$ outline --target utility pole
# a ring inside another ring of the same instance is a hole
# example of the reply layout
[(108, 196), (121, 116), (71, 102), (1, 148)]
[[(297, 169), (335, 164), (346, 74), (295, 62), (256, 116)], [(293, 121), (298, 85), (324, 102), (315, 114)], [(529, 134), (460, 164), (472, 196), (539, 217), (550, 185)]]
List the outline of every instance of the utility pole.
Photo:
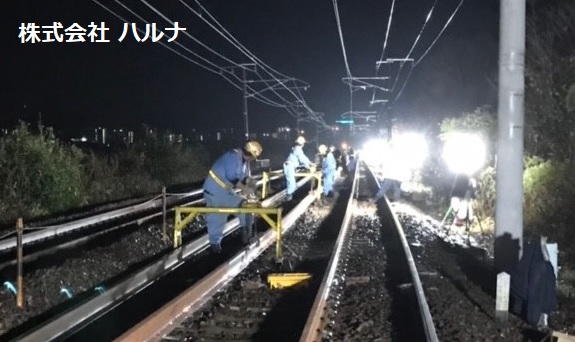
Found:
[(523, 227), (523, 144), (524, 130), (524, 64), (525, 42), (525, 0), (501, 0), (500, 7), (499, 83), (498, 114), (498, 142), (496, 168), (497, 185), (496, 194), (496, 213), (495, 232), (496, 238), (494, 247), (495, 267), (497, 271), (509, 272), (517, 263), (520, 257), (522, 249)]
[[(248, 79), (247, 72), (256, 73), (257, 65), (253, 63), (245, 63), (234, 66), (223, 67), (221, 72), (227, 72), (234, 75), (239, 80), (239, 76), (234, 73), (239, 67), (241, 70), (242, 93), (243, 99), (243, 111), (245, 131), (245, 138), (250, 139), (249, 125), (248, 99), (252, 97), (261, 98), (265, 98), (264, 93), (271, 91), (277, 94), (278, 91), (283, 90), (301, 89), (306, 90), (309, 88), (309, 84), (296, 78), (287, 78), (279, 79), (275, 78), (271, 79), (263, 79), (259, 77), (256, 79)], [(265, 87), (257, 89), (252, 85), (258, 85), (262, 83)], [(292, 81), (293, 85), (287, 85), (285, 84)]]

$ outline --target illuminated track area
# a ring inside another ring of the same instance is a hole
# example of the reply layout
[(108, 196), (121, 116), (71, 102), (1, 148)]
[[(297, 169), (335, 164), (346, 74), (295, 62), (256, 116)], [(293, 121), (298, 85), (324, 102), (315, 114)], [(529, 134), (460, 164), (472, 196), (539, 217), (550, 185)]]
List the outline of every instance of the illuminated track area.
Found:
[[(397, 221), (389, 207), (376, 209), (373, 205), (361, 200), (370, 195), (370, 181), (361, 167), (363, 177), (340, 185), (339, 195), (332, 203), (314, 204), (313, 196), (307, 195), (307, 185), (299, 191), (295, 200), (283, 204), (284, 250), (285, 261), (280, 271), (274, 260), (275, 232), (260, 225), (260, 242), (243, 247), (239, 234), (234, 234), (238, 220), (228, 222), (223, 254), (215, 255), (207, 251), (207, 236), (192, 240), (141, 268), (136, 268), (100, 293), (94, 292), (68, 309), (23, 333), (6, 336), (17, 341), (146, 341), (150, 340), (179, 341), (201, 340), (226, 341), (361, 341), (378, 339), (382, 341), (434, 341), (433, 326), (424, 312), (425, 299), (414, 285), (417, 272), (409, 262)], [(269, 274), (279, 272), (309, 273), (312, 277), (304, 285), (282, 289), (270, 289), (266, 281)], [(280, 193), (263, 206), (277, 206), (284, 196)]]
[[(218, 271), (212, 272), (211, 280), (202, 280), (125, 333), (118, 341), (332, 341), (364, 341), (368, 340), (401, 341), (411, 337), (418, 341), (435, 341), (425, 336), (420, 309), (414, 292), (407, 289), (407, 295), (393, 290), (411, 272), (408, 266), (398, 261), (407, 255), (402, 249), (385, 252), (381, 240), (383, 231), (377, 222), (365, 221), (365, 212), (352, 220), (353, 197), (352, 192), (353, 186), (342, 190), (333, 207), (311, 208), (296, 222), (284, 239), (294, 272), (308, 272), (313, 275), (307, 285), (280, 290), (270, 289), (265, 280), (267, 275), (274, 271), (271, 251), (267, 250), (236, 276), (217, 275)], [(399, 266), (391, 268), (385, 261), (387, 254), (393, 254), (392, 259)], [(228, 266), (236, 263), (237, 256), (227, 261)], [(394, 222), (387, 216), (385, 224), (394, 226)], [(395, 315), (407, 320), (393, 319), (389, 322), (389, 317)], [(387, 277), (397, 278), (390, 285)], [(397, 238), (396, 246), (403, 246)], [(372, 207), (371, 218), (375, 214)]]

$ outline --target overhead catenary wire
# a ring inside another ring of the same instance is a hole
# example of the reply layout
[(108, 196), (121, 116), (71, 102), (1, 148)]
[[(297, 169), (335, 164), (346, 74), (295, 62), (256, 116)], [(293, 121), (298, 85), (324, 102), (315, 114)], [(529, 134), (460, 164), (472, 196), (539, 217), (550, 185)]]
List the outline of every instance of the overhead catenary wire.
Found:
[[(197, 54), (192, 51), (188, 51), (199, 59), (201, 59), (205, 63), (211, 65), (214, 69), (188, 57), (169, 46), (161, 41), (159, 41), (160, 44), (171, 51), (179, 55), (194, 64), (210, 72), (217, 74), (220, 72), (220, 67)], [(119, 19), (124, 22), (129, 23), (129, 21), (108, 7), (97, 0), (91, 0), (95, 3)], [(138, 28), (138, 30), (141, 34), (144, 31)], [(178, 42), (174, 42), (178, 45), (181, 46)]]
[(463, 4), (464, 0), (460, 0), (460, 2), (446, 22), (442, 29), (434, 40), (427, 49), (418, 60), (414, 62), (414, 67), (418, 65), (428, 53), (438, 40), (441, 36), (452, 20), (458, 11), (462, 4)]
[(348, 61), (347, 56), (343, 35), (337, 0), (332, 0), (336, 22), (338, 30), (343, 56), (347, 77), (352, 81), (349, 83), (350, 101), (350, 112), (353, 112), (353, 95), (352, 76)]
[[(283, 78), (289, 78), (289, 77), (274, 69), (262, 61), (256, 56), (252, 53), (243, 45), (228, 31), (219, 22), (198, 0), (194, 0), (197, 5), (199, 6), (203, 13), (200, 13), (187, 4), (182, 0), (178, 0), (193, 13), (205, 22), (224, 38), (234, 45), (237, 49), (241, 51), (249, 58), (255, 63), (265, 68), (270, 69), (276, 73)], [(215, 23), (210, 23), (203, 14), (205, 14)], [(216, 24), (218, 28), (214, 27)]]
[[(240, 90), (242, 89), (241, 85), (237, 84), (231, 79), (227, 75), (233, 76), (241, 82), (239, 78), (218, 65), (186, 47), (176, 40), (173, 43), (202, 61), (204, 64), (187, 56), (161, 41), (158, 41), (161, 45), (190, 62), (210, 72), (221, 76), (236, 88)], [(277, 107), (286, 107), (264, 96), (257, 95), (253, 97), (260, 102)], [(130, 22), (114, 11), (97, 0), (91, 0), (119, 19), (124, 22), (128, 23)], [(118, 4), (124, 8), (137, 18), (143, 22), (148, 23), (145, 19), (140, 16), (128, 7), (121, 3), (115, 0)], [(143, 33), (143, 29), (137, 28), (140, 33)], [(251, 91), (255, 91), (252, 87), (248, 86)]]
[(439, 33), (427, 49), (418, 60), (413, 63), (408, 74), (404, 83), (401, 89), (397, 95), (393, 100), (393, 102), (397, 101), (401, 95), (410, 77), (413, 70), (423, 59), (428, 53), (438, 40), (441, 36), (452, 20), (457, 13), (462, 4), (463, 4), (464, 0), (461, 0), (450, 16)]
[[(389, 13), (387, 26), (385, 36), (382, 51), (379, 60), (383, 60), (385, 53), (386, 49), (392, 21), (395, 5), (395, 0), (393, 0), (390, 9), (390, 13)], [(376, 68), (378, 69), (380, 64), (376, 64)]]
[[(424, 22), (407, 55), (405, 58), (406, 61), (411, 58), (411, 54), (412, 54), (424, 31), (432, 15), (438, 0), (434, 0), (434, 2), (428, 13)], [(399, 69), (394, 80), (394, 82), (390, 90), (392, 95), (400, 75), (406, 62), (401, 62)], [(402, 88), (402, 90), (407, 81), (407, 77)], [(412, 67), (410, 69), (410, 75)]]
[[(232, 34), (228, 32), (208, 10), (197, 0), (195, 2), (203, 12), (201, 14), (183, 1), (179, 0), (185, 7), (205, 22), (213, 29), (232, 44), (239, 50), (242, 52), (251, 60), (279, 83), (300, 102), (304, 103), (304, 107), (308, 110), (308, 114), (316, 121), (321, 124), (326, 125), (322, 118), (317, 117), (314, 113), (315, 113), (305, 102), (305, 101), (298, 91), (299, 97), (289, 88), (282, 83), (273, 73), (275, 73), (281, 77), (285, 78), (289, 78), (289, 77), (274, 69), (259, 59), (237, 40)], [(206, 14), (208, 18), (214, 22), (210, 23), (206, 17), (202, 14)], [(272, 88), (271, 90), (279, 96), (281, 96)], [(266, 86), (271, 87), (267, 82)], [(218, 28), (214, 27), (218, 25)]]
[[(387, 46), (388, 39), (391, 27), (392, 20), (395, 7), (395, 0), (392, 0), (392, 2), (388, 19), (386, 30), (384, 41), (381, 54), (379, 60), (380, 61), (382, 61), (385, 56), (385, 53)], [(380, 76), (379, 75), (379, 70), (380, 64), (376, 63), (376, 77)], [(375, 95), (377, 89), (373, 88), (372, 95), (372, 103), (375, 99)]]

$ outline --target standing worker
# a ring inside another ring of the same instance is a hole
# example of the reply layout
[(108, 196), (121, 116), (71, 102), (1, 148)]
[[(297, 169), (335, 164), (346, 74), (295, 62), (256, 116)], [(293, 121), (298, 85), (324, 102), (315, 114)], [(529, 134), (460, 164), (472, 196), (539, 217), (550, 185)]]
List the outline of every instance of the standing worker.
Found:
[(299, 136), (296, 140), (287, 159), (283, 166), (283, 169), (286, 180), (286, 200), (291, 201), (296, 188), (295, 172), (298, 167), (302, 167), (309, 168), (313, 165), (303, 151), (303, 146), (305, 143), (305, 139), (303, 136)]
[(324, 197), (333, 197), (333, 186), (336, 174), (337, 166), (336, 160), (333, 152), (335, 151), (335, 146), (331, 145), (328, 152), (326, 145), (322, 145), (325, 152), (323, 153), (327, 153), (323, 160), (322, 167), (323, 180), (324, 178), (323, 193)]
[[(246, 198), (251, 192), (255, 192), (256, 182), (249, 177), (249, 162), (256, 159), (262, 152), (262, 148), (259, 142), (255, 141), (247, 141), (243, 147), (229, 151), (224, 154), (216, 160), (203, 184), (204, 196), (206, 207), (212, 208), (217, 207), (240, 207)], [(211, 250), (216, 253), (220, 253), (224, 227), (227, 221), (227, 215), (211, 213), (205, 215), (208, 229), (208, 234)], [(253, 223), (253, 219), (251, 215), (247, 214), (240, 214), (238, 216), (242, 229), (242, 238), (244, 243), (248, 243)], [(240, 194), (236, 194), (236, 189), (241, 189)]]

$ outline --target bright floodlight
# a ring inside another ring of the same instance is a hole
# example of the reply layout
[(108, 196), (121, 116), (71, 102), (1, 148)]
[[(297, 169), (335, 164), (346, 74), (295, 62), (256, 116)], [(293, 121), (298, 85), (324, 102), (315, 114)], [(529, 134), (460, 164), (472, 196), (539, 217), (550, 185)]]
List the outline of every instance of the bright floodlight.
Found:
[(368, 164), (373, 165), (382, 164), (389, 156), (389, 146), (386, 140), (380, 139), (372, 139), (365, 143), (362, 149), (362, 157)]
[(480, 136), (474, 134), (458, 133), (452, 133), (447, 138), (444, 145), (443, 156), (448, 166), (453, 172), (471, 175), (479, 170), (484, 164), (486, 156), (486, 145)]
[(392, 141), (395, 159), (394, 162), (403, 164), (406, 169), (413, 170), (420, 169), (428, 155), (428, 145), (424, 136), (420, 134), (411, 132), (407, 132), (405, 133), (400, 133), (393, 137)]

